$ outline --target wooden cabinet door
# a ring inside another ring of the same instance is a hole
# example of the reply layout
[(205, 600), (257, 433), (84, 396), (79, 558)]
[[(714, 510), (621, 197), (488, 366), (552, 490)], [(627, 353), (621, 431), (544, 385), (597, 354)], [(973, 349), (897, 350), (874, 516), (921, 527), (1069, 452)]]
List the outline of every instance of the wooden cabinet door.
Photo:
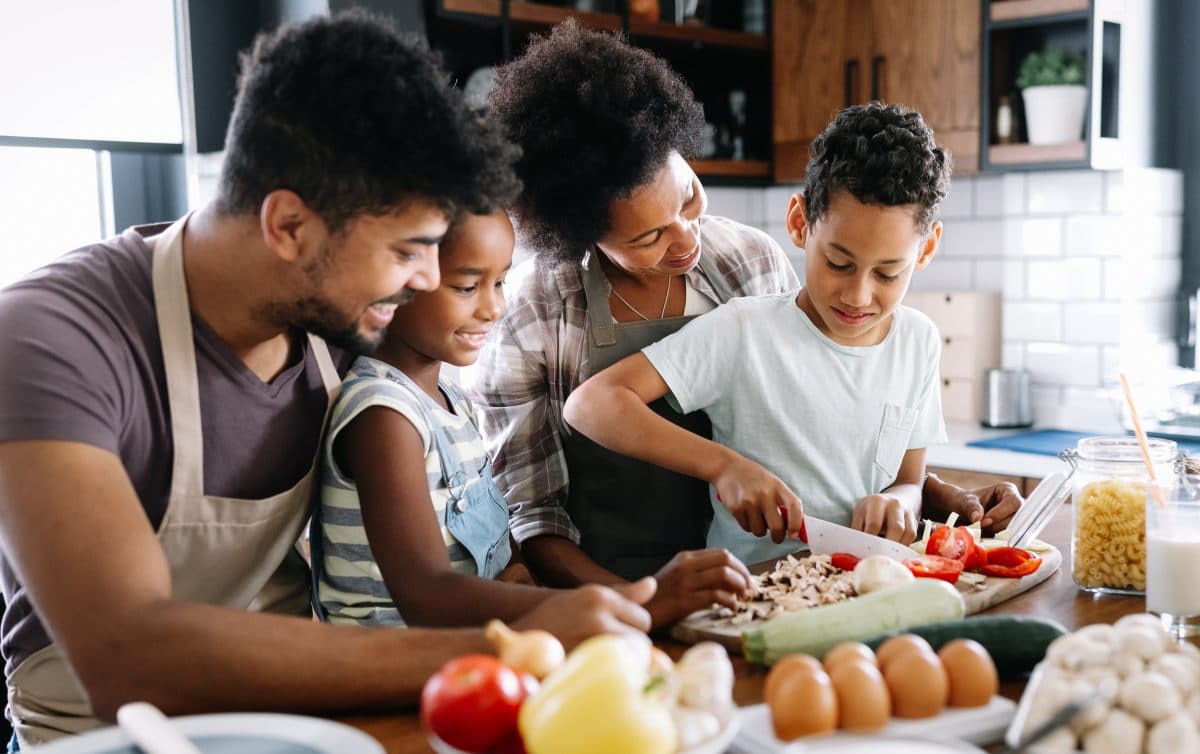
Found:
[(872, 31), (871, 56), (867, 64), (868, 95), (886, 102), (903, 104), (918, 110), (936, 133), (940, 144), (950, 150), (954, 158), (956, 174), (978, 172), (980, 130), (981, 0), (871, 0)]
[(810, 144), (838, 111), (849, 104), (865, 102), (869, 96), (867, 86), (870, 62), (871, 16), (870, 0), (774, 0), (773, 7), (773, 128), (775, 180), (782, 182), (803, 180)]

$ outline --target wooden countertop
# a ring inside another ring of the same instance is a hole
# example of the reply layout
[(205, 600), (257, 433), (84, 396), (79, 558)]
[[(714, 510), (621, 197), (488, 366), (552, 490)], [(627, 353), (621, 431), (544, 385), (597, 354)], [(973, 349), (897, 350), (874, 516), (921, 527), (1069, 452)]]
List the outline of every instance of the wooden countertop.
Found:
[[(1144, 598), (1133, 596), (1095, 595), (1078, 589), (1071, 580), (1069, 559), (1055, 575), (1039, 586), (987, 612), (1033, 615), (1054, 620), (1073, 630), (1092, 623), (1110, 623), (1124, 615), (1144, 611)], [(389, 754), (428, 754), (432, 753), (414, 711), (386, 715), (343, 717), (340, 721), (361, 729), (379, 740)], [(735, 673), (734, 699), (742, 706), (760, 703), (762, 699), (762, 687), (767, 671), (766, 667), (749, 665), (742, 657), (733, 658)], [(1070, 529), (1070, 507), (1065, 505), (1051, 521), (1040, 538), (1060, 548), (1066, 557), (1069, 549)], [(1002, 683), (1001, 694), (1016, 700), (1025, 685), (1019, 680)], [(655, 642), (676, 659), (687, 647), (667, 639)]]

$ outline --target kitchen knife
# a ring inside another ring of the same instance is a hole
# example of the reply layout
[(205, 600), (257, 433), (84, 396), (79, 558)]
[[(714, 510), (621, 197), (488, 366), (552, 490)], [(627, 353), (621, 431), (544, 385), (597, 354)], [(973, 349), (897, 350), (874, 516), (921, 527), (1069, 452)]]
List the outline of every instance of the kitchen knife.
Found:
[(820, 554), (846, 553), (862, 558), (874, 555), (883, 555), (900, 562), (920, 557), (913, 549), (898, 542), (819, 519), (805, 515), (800, 538), (808, 543), (811, 553)]

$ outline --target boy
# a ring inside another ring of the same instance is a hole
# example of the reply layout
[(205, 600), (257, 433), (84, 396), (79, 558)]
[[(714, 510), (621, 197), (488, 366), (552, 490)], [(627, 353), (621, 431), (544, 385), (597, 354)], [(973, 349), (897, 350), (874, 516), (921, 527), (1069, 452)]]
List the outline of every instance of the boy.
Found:
[[(711, 482), (715, 513), (707, 545), (727, 548), (748, 564), (794, 551), (794, 543), (778, 543), (784, 529), (797, 530), (804, 510), (817, 517), (908, 543), (915, 539), (924, 477), (924, 447), (945, 440), (937, 373), (941, 339), (930, 320), (900, 303), (914, 273), (932, 261), (943, 228), (935, 216), (948, 188), (949, 158), (918, 114), (900, 107), (872, 104), (845, 109), (814, 142), (806, 176), (806, 192), (792, 196), (786, 218), (792, 243), (806, 251), (805, 287), (796, 292), (735, 300), (592, 378), (568, 398), (565, 420), (604, 446)], [(713, 422), (713, 442), (666, 424), (645, 406), (667, 393), (683, 413), (704, 409)], [(770, 530), (777, 542), (762, 538)]]

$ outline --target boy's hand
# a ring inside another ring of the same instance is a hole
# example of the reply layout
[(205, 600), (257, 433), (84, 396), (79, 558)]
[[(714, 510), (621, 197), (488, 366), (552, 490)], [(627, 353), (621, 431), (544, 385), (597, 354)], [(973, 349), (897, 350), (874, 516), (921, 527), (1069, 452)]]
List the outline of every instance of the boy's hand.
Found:
[(903, 544), (909, 544), (916, 540), (917, 532), (916, 515), (899, 497), (886, 494), (875, 494), (863, 498), (854, 508), (851, 523), (852, 528), (871, 534), (880, 535)]
[(780, 479), (760, 465), (735, 453), (732, 460), (723, 468), (712, 482), (716, 490), (717, 498), (730, 512), (744, 530), (760, 537), (770, 532), (772, 541), (779, 544), (789, 535), (798, 538), (802, 527), (804, 513), (801, 501)]
[(656, 589), (654, 578), (645, 578), (633, 583), (614, 587), (590, 585), (559, 592), (544, 601), (511, 625), (516, 630), (542, 629), (549, 632), (558, 638), (568, 650), (591, 636), (604, 633), (630, 633), (645, 634), (651, 627), (650, 615), (642, 606), (652, 598)]
[(708, 608), (715, 603), (728, 607), (735, 607), (737, 598), (745, 595), (751, 587), (752, 577), (744, 564), (723, 548), (680, 552), (654, 575), (659, 589), (646, 605), (654, 628), (670, 625), (697, 610)]

